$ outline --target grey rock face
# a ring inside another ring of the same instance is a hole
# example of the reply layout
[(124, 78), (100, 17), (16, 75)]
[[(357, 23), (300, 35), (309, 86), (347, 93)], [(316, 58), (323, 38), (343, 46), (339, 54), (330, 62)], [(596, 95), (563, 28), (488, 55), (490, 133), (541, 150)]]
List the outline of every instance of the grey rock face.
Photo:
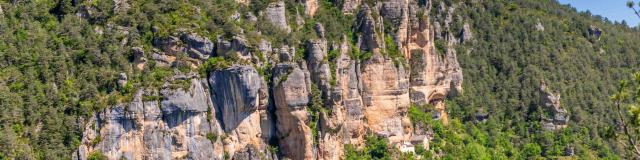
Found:
[(230, 68), (212, 72), (209, 78), (209, 83), (212, 89), (212, 98), (215, 105), (218, 108), (222, 122), (223, 127), (226, 132), (233, 130), (244, 118), (255, 112), (259, 104), (259, 93), (262, 83), (262, 78), (252, 66), (247, 66), (235, 65)]
[(151, 55), (151, 59), (155, 61), (157, 66), (163, 67), (167, 67), (172, 66), (174, 61), (175, 61), (175, 57), (173, 57), (156, 52), (155, 52)]
[(540, 90), (541, 102), (543, 105), (543, 109), (552, 116), (548, 118), (543, 117), (543, 128), (547, 130), (553, 130), (565, 128), (569, 120), (569, 116), (567, 111), (560, 105), (560, 95), (555, 95), (548, 90), (545, 81), (541, 81)]
[(160, 91), (161, 95), (165, 98), (161, 102), (162, 110), (163, 114), (171, 114), (179, 112), (206, 112), (208, 109), (208, 105), (207, 103), (209, 98), (206, 94), (205, 90), (201, 82), (195, 79), (191, 79), (191, 87), (189, 91), (185, 91), (180, 88), (176, 90), (168, 89), (164, 89)]
[(174, 55), (178, 52), (180, 52), (184, 50), (180, 45), (181, 44), (181, 40), (179, 38), (171, 36), (164, 38), (155, 38), (153, 41), (153, 45), (158, 48), (170, 55)]
[(382, 16), (392, 24), (395, 26), (399, 26), (402, 20), (403, 13), (404, 15), (408, 11), (404, 10), (406, 5), (404, 1), (397, 0), (399, 1), (397, 1), (390, 1), (382, 2), (382, 6), (380, 10)]
[(308, 79), (306, 71), (299, 68), (294, 64), (288, 63), (281, 63), (274, 67), (274, 95), (277, 120), (276, 125), (279, 141), (281, 151), (284, 156), (291, 159), (312, 159), (314, 155), (312, 149), (312, 145), (313, 141), (311, 133), (311, 130), (307, 125), (309, 113), (306, 111), (306, 107), (309, 102), (310, 89), (308, 87), (307, 79)]
[(327, 43), (323, 40), (312, 40), (308, 42), (306, 46), (308, 67), (310, 72), (310, 77), (313, 82), (318, 85), (320, 89), (326, 97), (330, 97), (329, 92), (330, 87), (329, 80), (331, 77), (329, 66), (325, 60), (327, 55)]
[[(295, 64), (283, 63), (275, 66), (273, 70), (274, 82), (276, 86), (274, 90), (276, 94), (276, 104), (277, 108), (282, 108), (287, 107), (291, 108), (295, 110), (300, 109), (304, 109), (309, 101), (308, 92), (309, 94), (309, 89), (307, 88), (306, 79), (304, 71), (295, 66)], [(286, 92), (286, 90), (290, 90), (293, 92)], [(278, 94), (279, 91), (282, 91), (283, 93)]]
[[(89, 154), (95, 151), (100, 151), (110, 159), (158, 159), (167, 160), (179, 157), (189, 157), (193, 159), (207, 159), (222, 158), (222, 153), (215, 151), (217, 147), (205, 136), (213, 130), (214, 125), (207, 120), (207, 109), (210, 105), (207, 92), (202, 86), (200, 81), (196, 79), (191, 79), (191, 87), (189, 91), (163, 91), (177, 94), (169, 94), (163, 93), (164, 100), (160, 103), (154, 100), (150, 101), (143, 101), (143, 97), (154, 93), (145, 91), (138, 91), (131, 103), (119, 105), (106, 109), (95, 116), (85, 130), (80, 147), (74, 157), (81, 160), (86, 159)], [(96, 140), (100, 137), (100, 141)]]
[(473, 31), (471, 29), (470, 25), (467, 23), (466, 22), (463, 26), (463, 28), (460, 35), (460, 39), (461, 43), (464, 43), (470, 41), (473, 37)]
[(287, 32), (291, 32), (291, 28), (288, 25), (287, 21), (285, 3), (282, 1), (277, 1), (279, 2), (274, 2), (268, 5), (268, 6), (264, 12), (265, 16), (269, 22), (270, 22), (281, 29)]
[(323, 38), (321, 39), (325, 38), (325, 30), (322, 24), (321, 23), (317, 23), (314, 25), (314, 29), (319, 38)]
[(237, 160), (258, 160), (256, 159), (265, 160), (278, 160), (278, 157), (274, 154), (270, 152), (264, 153), (260, 151), (257, 147), (250, 145), (246, 147), (239, 151), (234, 154), (232, 159)]
[(293, 48), (291, 48), (285, 45), (285, 46), (282, 47), (277, 49), (274, 49), (274, 51), (278, 56), (278, 60), (281, 62), (292, 62), (293, 60), (293, 53), (295, 53), (295, 49)]
[(361, 2), (361, 0), (344, 0), (342, 6), (343, 7), (342, 9), (343, 13), (351, 14), (351, 13), (355, 12), (355, 11), (359, 6)]
[(364, 4), (357, 16), (358, 26), (357, 24), (358, 31), (362, 33), (362, 36), (360, 42), (361, 45), (360, 48), (363, 51), (372, 51), (377, 48), (380, 48), (380, 41), (377, 36), (376, 32), (377, 28), (378, 28), (375, 20), (372, 15), (371, 10), (368, 5)]
[(214, 45), (208, 38), (200, 36), (194, 33), (190, 33), (188, 34), (183, 34), (180, 38), (186, 45), (187, 46), (186, 50), (192, 58), (195, 58), (205, 60), (211, 55), (213, 51)]
[(222, 39), (222, 37), (219, 38), (215, 49), (215, 54), (218, 56), (222, 56), (226, 57), (235, 56), (239, 58), (246, 58), (251, 55), (250, 54), (248, 49), (246, 40), (244, 38), (237, 36), (233, 36), (230, 40), (226, 40)]

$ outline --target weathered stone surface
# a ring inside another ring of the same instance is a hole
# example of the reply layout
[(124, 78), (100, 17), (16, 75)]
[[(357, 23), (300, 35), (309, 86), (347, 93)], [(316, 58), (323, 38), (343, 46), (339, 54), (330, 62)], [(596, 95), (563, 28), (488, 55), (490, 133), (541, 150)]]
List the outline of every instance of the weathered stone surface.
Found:
[(231, 40), (225, 40), (221, 38), (223, 37), (219, 37), (218, 40), (217, 44), (215, 48), (215, 55), (219, 56), (230, 57), (234, 57), (246, 59), (249, 58), (250, 54), (249, 50), (247, 46), (247, 41), (243, 38), (239, 36), (235, 36), (230, 39)]
[(310, 92), (307, 81), (308, 78), (306, 73), (294, 64), (286, 63), (280, 63), (274, 69), (274, 96), (276, 109), (275, 113), (278, 118), (277, 119), (276, 125), (280, 147), (283, 156), (292, 159), (310, 159), (314, 158), (313, 147), (313, 142), (311, 130), (307, 124), (308, 122), (309, 113), (307, 112), (306, 107), (309, 102), (309, 96)]
[(315, 29), (316, 34), (319, 38), (324, 39), (325, 37), (325, 30), (324, 26), (320, 23), (316, 23), (314, 26), (314, 31)]
[(316, 12), (319, 7), (318, 0), (303, 0), (304, 5), (305, 9), (305, 14), (312, 17), (314, 16)]
[(265, 11), (264, 12), (266, 19), (274, 25), (287, 32), (291, 32), (291, 28), (289, 26), (287, 22), (286, 12), (285, 3), (282, 1), (277, 1), (279, 2), (274, 2), (268, 5)]
[[(273, 118), (267, 112), (268, 94), (266, 85), (262, 78), (252, 66), (235, 65), (226, 69), (214, 71), (210, 73), (209, 82), (212, 92), (212, 98), (217, 111), (216, 117), (220, 120), (220, 124), (225, 132), (226, 137), (223, 141), (225, 150), (233, 157), (246, 158), (253, 156), (269, 154), (264, 152), (268, 141), (274, 136), (274, 131)], [(249, 146), (252, 150), (246, 150)]]
[(182, 43), (180, 39), (176, 37), (172, 36), (167, 36), (169, 37), (161, 38), (154, 38), (153, 43), (154, 46), (160, 49), (164, 52), (169, 55), (175, 56), (178, 53), (184, 51), (184, 49), (180, 44)]
[[(466, 37), (464, 33), (471, 30), (471, 26), (463, 27), (463, 33), (450, 33), (450, 23), (461, 18), (449, 16), (453, 9), (444, 7), (440, 19), (449, 19), (441, 25), (431, 24), (428, 16), (431, 4), (417, 5), (415, 1), (397, 0), (377, 1), (361, 5), (361, 0), (344, 0), (341, 6), (345, 13), (353, 13), (359, 8), (354, 27), (357, 42), (354, 47), (346, 35), (340, 42), (327, 43), (325, 29), (320, 23), (314, 26), (317, 39), (306, 41), (304, 60), (296, 57), (298, 45), (276, 42), (272, 43), (263, 38), (246, 40), (242, 35), (235, 35), (231, 38), (218, 38), (213, 42), (194, 34), (174, 34), (179, 37), (154, 38), (154, 46), (149, 57), (160, 67), (180, 66), (186, 58), (191, 63), (206, 59), (206, 55), (242, 58), (229, 68), (210, 72), (204, 81), (196, 75), (173, 76), (173, 80), (188, 81), (190, 85), (183, 89), (168, 82), (164, 89), (157, 91), (145, 91), (144, 94), (160, 96), (161, 100), (154, 98), (143, 101), (140, 94), (133, 103), (115, 106), (96, 115), (84, 133), (82, 144), (74, 156), (81, 160), (96, 149), (104, 152), (111, 160), (123, 157), (133, 159), (221, 159), (226, 155), (234, 159), (278, 159), (270, 150), (270, 145), (277, 145), (280, 158), (297, 159), (344, 159), (344, 145), (364, 146), (364, 137), (368, 134), (380, 135), (388, 139), (391, 145), (403, 151), (411, 152), (415, 145), (421, 145), (428, 149), (433, 133), (428, 126), (412, 125), (406, 113), (410, 103), (435, 105), (435, 117), (447, 121), (444, 103), (447, 97), (462, 93), (462, 74), (453, 45)], [(299, 1), (305, 8), (305, 13), (289, 13), (298, 17), (286, 17), (285, 2), (273, 2), (257, 14), (279, 28), (290, 31), (287, 21), (309, 15), (316, 0)], [(311, 114), (307, 107), (311, 100), (311, 85), (317, 85), (322, 94), (323, 111), (319, 113), (316, 135), (311, 127)], [(383, 35), (384, 23), (390, 23), (396, 33), (391, 37), (408, 63), (397, 63), (403, 57), (388, 57)], [(442, 54), (435, 47), (436, 31), (439, 26), (446, 48)], [(552, 127), (567, 121), (568, 116), (559, 112), (548, 119)], [(240, 21), (249, 20), (252, 13), (237, 12), (231, 20)], [(372, 54), (367, 60), (352, 59), (350, 53)], [(265, 81), (256, 67), (272, 75), (270, 81)], [(145, 57), (141, 48), (132, 50), (134, 57)], [(340, 52), (337, 57), (328, 57), (329, 51)], [(99, 136), (103, 137), (103, 142), (90, 143)], [(477, 120), (482, 121), (487, 116), (481, 115)], [(260, 52), (261, 57), (249, 52)], [(237, 2), (249, 4), (249, 0)], [(268, 65), (274, 67), (263, 70)]]
[(377, 35), (378, 29), (383, 28), (376, 21), (373, 17), (371, 8), (365, 4), (360, 10), (357, 16), (357, 24), (356, 29), (362, 34), (359, 38), (360, 49), (364, 52), (377, 52), (381, 45), (382, 39)]
[(328, 62), (325, 60), (327, 56), (327, 46), (326, 41), (322, 40), (309, 40), (306, 45), (307, 57), (307, 62), (310, 73), (310, 77), (312, 81), (318, 86), (322, 93), (325, 97), (329, 97), (330, 93), (329, 91), (331, 86), (330, 86), (329, 82), (331, 75)]
[(252, 66), (246, 66), (236, 65), (227, 69), (214, 71), (210, 75), (209, 80), (212, 90), (212, 98), (215, 105), (218, 109), (219, 116), (221, 119), (224, 130), (228, 132), (236, 128), (244, 119), (257, 110), (259, 103), (259, 93), (262, 83), (262, 78)]
[(181, 88), (176, 89), (178, 90), (168, 89), (164, 89), (160, 91), (161, 95), (165, 98), (161, 102), (162, 110), (163, 114), (178, 114), (183, 112), (185, 113), (194, 112), (192, 113), (203, 112), (207, 112), (209, 105), (209, 97), (203, 86), (199, 81), (195, 79), (191, 79), (191, 90), (186, 91)]
[(389, 132), (389, 143), (398, 143), (404, 140), (406, 135), (405, 127), (411, 127), (403, 124), (403, 120), (408, 119), (405, 115), (410, 104), (409, 89), (409, 76), (404, 67), (397, 67), (391, 59), (384, 58), (381, 54), (374, 54), (371, 60), (364, 62), (361, 75), (362, 83), (362, 94), (364, 106), (364, 115), (369, 129), (374, 133)]
[[(163, 95), (163, 100), (161, 104), (157, 101), (142, 101), (146, 93), (142, 91), (138, 92), (131, 103), (115, 106), (98, 113), (89, 123), (83, 135), (82, 143), (74, 157), (78, 159), (85, 159), (88, 154), (99, 150), (110, 159), (177, 159), (185, 157), (190, 157), (194, 159), (207, 159), (222, 158), (222, 152), (220, 147), (206, 138), (206, 134), (218, 130), (216, 125), (208, 121), (206, 109), (210, 104), (206, 90), (202, 87), (200, 79), (191, 79), (191, 86), (188, 92), (201, 92), (201, 94), (189, 95), (179, 91), (174, 94)], [(188, 99), (193, 102), (183, 102)]]
[(232, 159), (237, 160), (259, 160), (257, 159), (264, 160), (277, 160), (278, 158), (275, 154), (269, 153), (264, 153), (255, 146), (250, 145), (239, 151), (235, 154), (233, 155)]
[(360, 5), (362, 0), (344, 0), (342, 5), (342, 9), (343, 13), (348, 14), (353, 14)]
[[(429, 18), (425, 15), (413, 15), (410, 17), (421, 17), (419, 18), (410, 18), (412, 24), (418, 24), (411, 27), (406, 44), (400, 49), (405, 55), (409, 55), (408, 59), (411, 66), (411, 98), (415, 104), (421, 105), (429, 103), (433, 105), (439, 113), (436, 114), (446, 123), (448, 118), (446, 111), (445, 113), (444, 99), (448, 96), (462, 93), (462, 82), (463, 80), (462, 71), (458, 63), (455, 50), (450, 47), (446, 50), (446, 53), (438, 53), (434, 46), (435, 38), (434, 31), (430, 23)], [(447, 44), (447, 46), (453, 46), (455, 42), (451, 39)]]
[(144, 68), (145, 63), (147, 62), (147, 58), (145, 56), (144, 49), (140, 47), (132, 47), (131, 52), (133, 53), (134, 61), (134, 66), (139, 70), (143, 70)]
[(546, 84), (543, 80), (540, 85), (540, 90), (539, 90), (541, 98), (541, 103), (543, 106), (543, 110), (552, 117), (545, 117), (543, 114), (542, 124), (543, 122), (543, 128), (547, 130), (556, 130), (566, 128), (567, 124), (569, 120), (569, 115), (567, 111), (560, 104), (560, 95), (555, 95), (547, 88)]
[(176, 57), (174, 56), (166, 55), (163, 53), (155, 51), (152, 55), (151, 59), (155, 61), (156, 62), (156, 66), (164, 67), (168, 67), (173, 66), (174, 62), (176, 61)]
[(473, 31), (471, 29), (470, 25), (468, 23), (464, 23), (460, 36), (460, 42), (463, 43), (470, 41), (473, 37)]
[(192, 58), (200, 59), (205, 60), (211, 55), (213, 51), (214, 45), (208, 38), (200, 36), (194, 33), (190, 33), (188, 34), (183, 34), (180, 38), (186, 45), (187, 46), (186, 50)]

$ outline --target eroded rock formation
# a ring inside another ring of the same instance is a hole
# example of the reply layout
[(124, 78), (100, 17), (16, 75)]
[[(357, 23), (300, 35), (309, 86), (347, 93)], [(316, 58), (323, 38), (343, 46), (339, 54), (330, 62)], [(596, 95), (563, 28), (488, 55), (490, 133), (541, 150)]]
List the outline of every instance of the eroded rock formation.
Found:
[[(391, 144), (404, 151), (411, 152), (414, 145), (419, 144), (427, 148), (431, 137), (428, 126), (414, 126), (407, 116), (407, 111), (411, 104), (423, 105), (432, 104), (443, 121), (447, 120), (444, 102), (448, 96), (462, 93), (462, 71), (456, 59), (456, 51), (451, 47), (460, 41), (453, 38), (445, 42), (448, 49), (441, 51), (435, 48), (436, 35), (435, 28), (429, 19), (430, 8), (411, 0), (394, 0), (365, 4), (357, 0), (345, 0), (341, 5), (343, 12), (355, 14), (354, 37), (345, 36), (336, 42), (327, 41), (324, 25), (318, 23), (313, 26), (317, 38), (302, 42), (302, 49), (298, 45), (273, 43), (266, 39), (259, 39), (254, 44), (240, 35), (216, 39), (213, 43), (207, 38), (191, 32), (185, 32), (171, 36), (155, 38), (149, 59), (155, 61), (156, 67), (175, 67), (184, 53), (195, 68), (210, 56), (230, 58), (243, 60), (224, 68), (218, 68), (203, 75), (193, 74), (184, 75), (178, 74), (160, 90), (147, 89), (140, 91), (131, 103), (112, 106), (99, 113), (90, 121), (84, 134), (82, 144), (74, 156), (78, 159), (84, 159), (93, 151), (100, 151), (112, 159), (124, 158), (133, 159), (222, 159), (226, 157), (236, 159), (343, 159), (345, 144), (363, 147), (366, 135), (376, 135), (387, 138)], [(260, 14), (275, 26), (288, 32), (297, 29), (289, 27), (284, 1), (270, 3)], [(298, 1), (305, 6), (305, 14), (312, 17), (319, 5), (316, 0)], [(137, 62), (145, 56), (143, 49), (131, 49)], [(189, 81), (189, 88), (175, 87), (174, 81)], [(397, 48), (400, 56), (391, 56), (389, 51)], [(394, 32), (385, 31), (385, 24), (391, 24)], [(312, 104), (324, 104), (319, 108), (310, 108)], [(465, 27), (465, 33), (471, 33), (471, 27)], [(371, 55), (365, 58), (352, 54)], [(389, 39), (396, 45), (389, 45)]]
[(540, 85), (541, 104), (543, 104), (543, 109), (545, 112), (542, 116), (542, 125), (543, 129), (548, 130), (555, 130), (562, 129), (567, 127), (567, 123), (569, 120), (569, 116), (567, 111), (560, 104), (560, 95), (555, 95), (547, 88), (546, 84), (543, 80)]

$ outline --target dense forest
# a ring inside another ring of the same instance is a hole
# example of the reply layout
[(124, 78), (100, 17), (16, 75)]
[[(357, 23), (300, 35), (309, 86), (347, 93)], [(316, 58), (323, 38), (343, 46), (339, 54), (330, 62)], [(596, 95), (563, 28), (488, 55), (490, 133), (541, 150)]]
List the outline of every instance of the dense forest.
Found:
[[(580, 12), (568, 5), (562, 5), (554, 0), (433, 0), (428, 4), (432, 9), (429, 14), (433, 23), (445, 24), (447, 11), (454, 8), (453, 16), (455, 20), (450, 30), (457, 36), (465, 31), (465, 25), (470, 26), (473, 36), (470, 40), (456, 44), (457, 57), (465, 75), (464, 92), (445, 101), (451, 121), (446, 126), (440, 121), (431, 119), (431, 106), (412, 105), (408, 113), (413, 123), (430, 126), (435, 134), (428, 150), (416, 150), (415, 155), (398, 155), (397, 151), (387, 149), (385, 140), (372, 136), (367, 137), (366, 147), (358, 149), (347, 145), (346, 159), (377, 159), (401, 156), (405, 158), (470, 159), (549, 159), (574, 157), (580, 159), (628, 159), (633, 156), (630, 149), (621, 142), (626, 140), (622, 133), (611, 96), (615, 93), (620, 80), (631, 79), (632, 73), (640, 70), (640, 29), (621, 22), (614, 22), (588, 12)], [(133, 0), (124, 5), (119, 1), (103, 0), (40, 0), (36, 1), (0, 0), (0, 148), (0, 159), (68, 159), (80, 144), (85, 124), (96, 112), (117, 104), (130, 101), (136, 88), (160, 86), (174, 71), (151, 63), (142, 70), (135, 69), (133, 47), (140, 47), (151, 53), (154, 41), (185, 30), (193, 31), (211, 39), (244, 33), (249, 43), (256, 44), (259, 38), (269, 39), (276, 46), (283, 44), (304, 46), (305, 41), (313, 38), (314, 21), (325, 24), (327, 41), (338, 43), (343, 36), (353, 36), (353, 15), (345, 15), (339, 9), (339, 1), (321, 0), (317, 15), (297, 27), (296, 16), (288, 16), (294, 30), (290, 33), (277, 29), (260, 18), (254, 22), (229, 20), (237, 11), (258, 13), (271, 1), (253, 0), (247, 7), (230, 0)], [(551, 131), (543, 129), (541, 122), (546, 113), (539, 90), (542, 81), (561, 98), (560, 103), (570, 115), (566, 128)], [(226, 58), (212, 57), (197, 70), (185, 65), (176, 67), (182, 71), (205, 72), (225, 67), (230, 63), (244, 63)], [(127, 73), (129, 81), (124, 87), (118, 87), (119, 73)], [(353, 53), (353, 57), (365, 60), (371, 57), (367, 53)], [(443, 41), (451, 41), (444, 35), (436, 35), (436, 46)], [(263, 72), (273, 66), (256, 66), (263, 76), (271, 76)], [(399, 57), (398, 52), (389, 47), (388, 56)], [(293, 0), (285, 0), (288, 6), (301, 6)], [(304, 58), (304, 50), (296, 54), (296, 59)], [(297, 12), (295, 7), (289, 7), (288, 14)], [(335, 57), (334, 52), (329, 52), (330, 63)]]

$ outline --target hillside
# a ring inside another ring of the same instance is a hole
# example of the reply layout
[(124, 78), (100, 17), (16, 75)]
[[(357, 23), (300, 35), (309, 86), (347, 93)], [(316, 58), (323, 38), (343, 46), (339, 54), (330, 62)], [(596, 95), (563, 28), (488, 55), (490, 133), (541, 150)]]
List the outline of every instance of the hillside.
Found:
[(0, 6), (0, 159), (409, 159), (632, 159), (634, 154), (624, 144), (625, 139), (610, 97), (615, 93), (619, 81), (631, 78), (631, 74), (640, 70), (640, 30), (560, 4), (554, 0), (281, 0), (184, 0), (44, 0), (38, 1), (2, 0)]

